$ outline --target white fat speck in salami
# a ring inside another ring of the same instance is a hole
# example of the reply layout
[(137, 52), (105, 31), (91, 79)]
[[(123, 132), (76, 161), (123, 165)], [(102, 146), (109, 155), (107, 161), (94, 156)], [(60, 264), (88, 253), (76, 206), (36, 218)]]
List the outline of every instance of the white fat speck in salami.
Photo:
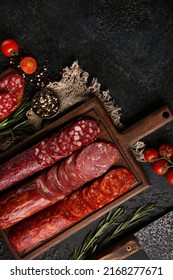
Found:
[[(20, 106), (24, 93), (24, 80), (22, 76), (18, 74), (15, 74), (7, 76), (0, 80), (0, 90), (1, 88), (0, 95), (0, 109), (1, 107), (0, 116), (0, 121), (6, 118), (7, 117), (15, 110)], [(20, 88), (19, 86), (20, 84)]]
[[(57, 132), (54, 135), (47, 138), (28, 149), (22, 152), (15, 157), (6, 162), (1, 166), (0, 171), (0, 191), (6, 189), (11, 186), (17, 183), (50, 166), (71, 154), (77, 150), (81, 149), (83, 146), (88, 145), (95, 141), (99, 135), (99, 128), (96, 122), (88, 119), (83, 121), (83, 124), (85, 124), (85, 129), (83, 130), (84, 136), (80, 136), (80, 140), (74, 141), (74, 135), (70, 137), (70, 132), (74, 131), (76, 126), (81, 126), (81, 121), (79, 121), (74, 124), (70, 125), (63, 130)], [(92, 124), (92, 128), (97, 134), (91, 134), (86, 142), (85, 133), (89, 134), (89, 126), (90, 122)]]

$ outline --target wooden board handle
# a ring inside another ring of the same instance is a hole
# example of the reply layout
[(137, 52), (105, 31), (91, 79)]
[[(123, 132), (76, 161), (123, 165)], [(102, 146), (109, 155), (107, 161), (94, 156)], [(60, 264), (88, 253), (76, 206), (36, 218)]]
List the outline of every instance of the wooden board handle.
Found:
[(173, 120), (173, 113), (169, 107), (165, 105), (152, 113), (143, 118), (143, 119), (139, 121), (129, 128), (121, 132), (120, 140), (122, 145), (125, 147), (129, 147), (130, 146), (137, 141), (154, 132), (158, 129), (167, 124)]
[(130, 236), (128, 237), (122, 241), (106, 249), (99, 254), (92, 257), (94, 258), (91, 259), (104, 260), (119, 260), (124, 259), (128, 257), (138, 251), (140, 248), (138, 241), (134, 236)]

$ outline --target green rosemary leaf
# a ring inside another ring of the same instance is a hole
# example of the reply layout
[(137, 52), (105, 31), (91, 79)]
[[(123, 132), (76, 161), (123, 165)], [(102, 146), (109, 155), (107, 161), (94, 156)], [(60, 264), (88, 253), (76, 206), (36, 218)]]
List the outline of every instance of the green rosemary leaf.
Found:
[[(125, 212), (125, 210), (121, 208), (118, 208), (114, 213), (110, 212), (107, 215), (98, 225), (94, 233), (90, 232), (86, 238), (81, 246), (77, 249), (76, 245), (74, 249), (74, 250), (70, 257), (71, 260), (80, 260), (88, 258), (91, 255), (97, 251), (99, 251), (103, 249), (108, 245), (111, 240), (116, 238), (117, 237), (122, 233), (132, 226), (137, 223), (144, 217), (150, 214), (155, 208), (156, 207), (152, 204), (150, 205), (141, 207), (135, 211), (135, 213), (131, 215), (128, 219), (123, 222), (119, 223), (118, 222), (117, 220), (121, 217), (122, 217)], [(111, 225), (113, 225), (117, 227), (111, 231), (105, 238), (104, 236), (100, 242), (99, 241), (102, 236)]]
[(98, 225), (95, 232), (93, 233), (90, 232), (86, 238), (84, 242), (79, 248), (77, 251), (76, 247), (70, 258), (72, 261), (72, 259), (74, 260), (85, 259), (90, 251), (91, 252), (93, 253), (96, 249), (97, 247), (96, 243), (101, 235), (112, 225), (117, 223), (117, 219), (121, 217), (124, 213), (124, 211), (122, 208), (118, 208), (116, 212), (115, 213), (109, 212), (107, 216), (102, 220), (101, 221)]
[(100, 250), (106, 246), (111, 240), (116, 238), (124, 231), (128, 229), (137, 223), (144, 217), (150, 214), (155, 208), (155, 207), (153, 204), (151, 205), (141, 207), (138, 209), (136, 211), (129, 219), (125, 221), (120, 223), (116, 228), (105, 237), (99, 245), (99, 250)]
[(12, 128), (12, 126), (18, 123), (25, 117), (26, 117), (26, 113), (29, 109), (30, 107), (30, 103), (29, 99), (25, 99), (19, 108), (15, 111), (13, 115), (1, 122), (0, 123), (0, 132), (4, 131), (5, 129)]

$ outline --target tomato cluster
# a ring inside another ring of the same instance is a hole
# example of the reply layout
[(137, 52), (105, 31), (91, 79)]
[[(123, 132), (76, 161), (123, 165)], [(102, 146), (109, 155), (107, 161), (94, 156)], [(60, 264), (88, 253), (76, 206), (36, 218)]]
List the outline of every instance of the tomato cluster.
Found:
[(155, 173), (159, 175), (163, 175), (165, 174), (167, 181), (171, 184), (173, 184), (173, 167), (173, 162), (171, 159), (173, 156), (173, 146), (167, 143), (160, 145), (159, 149), (158, 150), (154, 148), (147, 148), (144, 152), (144, 157), (146, 161), (152, 164), (153, 169)]
[[(19, 50), (19, 46), (17, 42), (11, 39), (7, 39), (3, 41), (0, 46), (2, 54), (7, 57), (10, 57), (18, 55)], [(37, 63), (35, 59), (31, 57), (24, 57), (20, 62), (20, 67), (25, 74), (32, 74), (36, 71), (37, 67)]]

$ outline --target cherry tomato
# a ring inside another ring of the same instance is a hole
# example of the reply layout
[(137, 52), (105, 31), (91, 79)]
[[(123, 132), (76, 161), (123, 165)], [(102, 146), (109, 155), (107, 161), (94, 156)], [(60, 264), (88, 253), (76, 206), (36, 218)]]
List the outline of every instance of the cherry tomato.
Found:
[(23, 71), (27, 74), (32, 74), (36, 71), (37, 67), (37, 63), (35, 59), (32, 57), (26, 57), (22, 59), (20, 63), (20, 66)]
[(159, 148), (159, 153), (162, 157), (169, 158), (173, 157), (173, 146), (169, 144), (162, 144)]
[(153, 148), (149, 148), (145, 150), (144, 153), (144, 157), (146, 161), (151, 163), (152, 162), (159, 157), (159, 154), (157, 150)]
[(170, 169), (165, 176), (166, 176), (167, 181), (171, 184), (173, 184), (173, 169)]
[(165, 174), (168, 170), (169, 166), (169, 164), (166, 160), (162, 159), (159, 160), (154, 162), (153, 165), (153, 169), (156, 174), (161, 175)]
[(1, 44), (1, 50), (3, 54), (3, 55), (8, 57), (13, 56), (18, 54), (19, 46), (17, 42), (11, 39), (8, 39), (4, 40)]

